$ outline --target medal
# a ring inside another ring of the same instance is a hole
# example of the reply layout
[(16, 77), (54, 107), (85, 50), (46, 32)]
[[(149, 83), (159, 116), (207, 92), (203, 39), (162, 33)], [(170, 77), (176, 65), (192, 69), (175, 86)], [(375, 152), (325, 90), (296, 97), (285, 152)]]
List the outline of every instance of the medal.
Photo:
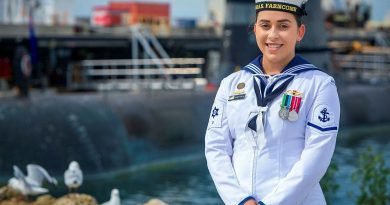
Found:
[(298, 92), (300, 91), (292, 90), (290, 90), (284, 93), (281, 105), (281, 109), (279, 112), (279, 117), (284, 120), (288, 120), (292, 122), (294, 122), (298, 120), (299, 116), (298, 114), (301, 101), (302, 97), (302, 93)]
[(288, 119), (289, 121), (294, 122), (298, 120), (298, 113), (294, 110), (290, 112), (289, 111)]
[(281, 108), (279, 112), (279, 114), (280, 118), (284, 120), (288, 119), (289, 113), (287, 109), (285, 108)]
[(283, 98), (281, 105), (281, 108), (279, 112), (279, 117), (284, 120), (288, 119), (289, 111), (289, 102), (290, 96), (286, 93), (284, 93)]

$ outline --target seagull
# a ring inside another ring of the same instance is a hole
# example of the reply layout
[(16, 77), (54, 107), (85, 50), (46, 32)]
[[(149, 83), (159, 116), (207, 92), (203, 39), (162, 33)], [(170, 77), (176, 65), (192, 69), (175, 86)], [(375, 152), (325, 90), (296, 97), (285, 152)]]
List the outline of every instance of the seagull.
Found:
[(56, 185), (57, 185), (57, 180), (49, 175), (47, 171), (42, 167), (40, 165), (32, 164), (28, 164), (27, 166), (27, 170), (28, 176), (26, 177), (26, 181), (31, 184), (38, 186), (42, 186), (44, 180), (46, 180), (50, 183)]
[(110, 200), (100, 205), (119, 205), (121, 204), (120, 200), (119, 191), (118, 189), (112, 189), (111, 193), (111, 197)]
[(15, 164), (13, 167), (14, 173), (14, 177), (9, 180), (8, 184), (10, 187), (19, 191), (24, 195), (26, 196), (31, 195), (37, 195), (45, 193), (49, 192), (48, 191), (48, 189), (41, 187), (43, 182), (45, 179), (51, 183), (56, 184), (57, 184), (57, 182), (54, 178), (50, 177), (50, 176), (44, 168), (38, 165), (32, 164), (28, 164), (30, 165), (27, 165), (28, 176), (26, 177), (22, 171)]
[(82, 185), (83, 181), (83, 174), (77, 161), (72, 161), (69, 165), (68, 169), (65, 171), (64, 176), (64, 180), (66, 185), (69, 189), (71, 191), (76, 189)]

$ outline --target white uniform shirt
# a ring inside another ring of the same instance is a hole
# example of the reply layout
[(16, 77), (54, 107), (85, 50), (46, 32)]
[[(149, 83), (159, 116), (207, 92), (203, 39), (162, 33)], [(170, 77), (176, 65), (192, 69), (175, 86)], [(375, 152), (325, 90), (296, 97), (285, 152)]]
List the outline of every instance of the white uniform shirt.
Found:
[[(318, 70), (313, 70), (314, 66), (297, 55), (281, 74), (266, 79), (268, 86), (276, 82), (274, 89), (278, 88), (285, 80), (278, 80), (298, 72), (285, 90), (296, 90), (303, 94), (299, 108), (297, 121), (284, 120), (279, 115), (282, 101), (283, 93), (276, 97), (264, 108), (259, 108), (254, 88), (254, 78), (258, 79), (262, 74), (260, 67), (261, 55), (242, 70), (234, 73), (222, 80), (213, 105), (205, 138), (205, 152), (208, 167), (218, 192), (225, 204), (230, 205), (242, 204), (252, 198), (261, 204), (270, 205), (319, 205), (326, 204), (319, 182), (329, 166), (334, 151), (339, 123), (340, 108), (337, 90), (333, 78)], [(250, 129), (247, 124), (255, 115), (263, 112), (260, 122), (258, 117), (257, 123), (262, 123), (257, 132)], [(264, 134), (263, 138), (258, 134), (261, 130)]]

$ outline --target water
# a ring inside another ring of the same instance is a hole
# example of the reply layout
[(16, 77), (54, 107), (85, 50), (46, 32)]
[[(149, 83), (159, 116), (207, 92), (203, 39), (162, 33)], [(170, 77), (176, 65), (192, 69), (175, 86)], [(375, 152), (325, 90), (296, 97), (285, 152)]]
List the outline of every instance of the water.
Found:
[[(98, 176), (88, 177), (78, 192), (92, 194), (100, 203), (108, 200), (110, 196), (110, 192), (112, 188), (119, 188), (122, 201), (122, 205), (127, 205), (142, 204), (153, 198), (158, 198), (171, 205), (191, 204), (198, 205), (212, 205), (223, 204), (218, 195), (210, 177), (206, 166), (206, 162), (202, 155), (196, 154), (183, 157), (179, 157), (173, 160), (150, 164), (147, 166), (140, 166), (127, 170), (123, 170), (116, 173), (112, 173), (104, 176)], [(57, 196), (62, 195), (68, 191), (62, 188), (52, 193)], [(58, 187), (64, 187), (62, 183)]]
[[(359, 188), (357, 183), (352, 181), (352, 172), (356, 169), (356, 165), (360, 154), (366, 151), (368, 146), (372, 147), (374, 152), (383, 154), (387, 167), (390, 167), (390, 128), (390, 124), (363, 127), (348, 129), (341, 132), (335, 152), (333, 160), (338, 166), (339, 170), (335, 175), (336, 180), (340, 187), (339, 191), (331, 198), (332, 204), (354, 205), (355, 203), (354, 197), (349, 195), (356, 196), (359, 194)], [(388, 184), (388, 190), (390, 190), (390, 184)]]
[[(223, 204), (218, 195), (207, 169), (205, 160), (203, 156), (203, 150), (200, 149), (196, 151), (192, 150), (192, 154), (183, 155), (175, 155), (183, 157), (175, 157), (167, 161), (162, 161), (144, 166), (138, 166), (101, 176), (88, 177), (80, 191), (96, 197), (99, 202), (103, 202), (109, 199), (111, 188), (119, 188), (122, 200), (122, 204), (128, 205), (141, 204), (153, 198), (158, 198), (172, 205), (216, 205)], [(343, 130), (340, 134), (333, 161), (337, 163), (339, 170), (335, 175), (337, 183), (340, 185), (339, 191), (331, 198), (332, 204), (354, 205), (354, 199), (348, 196), (349, 192), (358, 193), (357, 186), (351, 180), (351, 174), (355, 167), (359, 154), (363, 152), (369, 144), (377, 151), (383, 152), (385, 157), (387, 166), (390, 166), (390, 142), (389, 138), (390, 128), (390, 124), (382, 125), (362, 127)], [(56, 189), (55, 194), (66, 194), (66, 189)]]

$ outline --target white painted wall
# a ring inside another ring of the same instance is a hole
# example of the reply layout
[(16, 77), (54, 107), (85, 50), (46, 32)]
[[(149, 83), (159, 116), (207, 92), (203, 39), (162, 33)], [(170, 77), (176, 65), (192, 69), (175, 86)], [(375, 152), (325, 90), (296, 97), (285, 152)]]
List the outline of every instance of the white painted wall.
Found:
[[(40, 4), (40, 7), (34, 10), (34, 24), (52, 25), (54, 24), (69, 25), (73, 24), (75, 18), (73, 13), (75, 1), (80, 1), (78, 0), (39, 0)], [(26, 1), (22, 0), (0, 0), (0, 23), (9, 24), (27, 24), (29, 21), (29, 5)]]

